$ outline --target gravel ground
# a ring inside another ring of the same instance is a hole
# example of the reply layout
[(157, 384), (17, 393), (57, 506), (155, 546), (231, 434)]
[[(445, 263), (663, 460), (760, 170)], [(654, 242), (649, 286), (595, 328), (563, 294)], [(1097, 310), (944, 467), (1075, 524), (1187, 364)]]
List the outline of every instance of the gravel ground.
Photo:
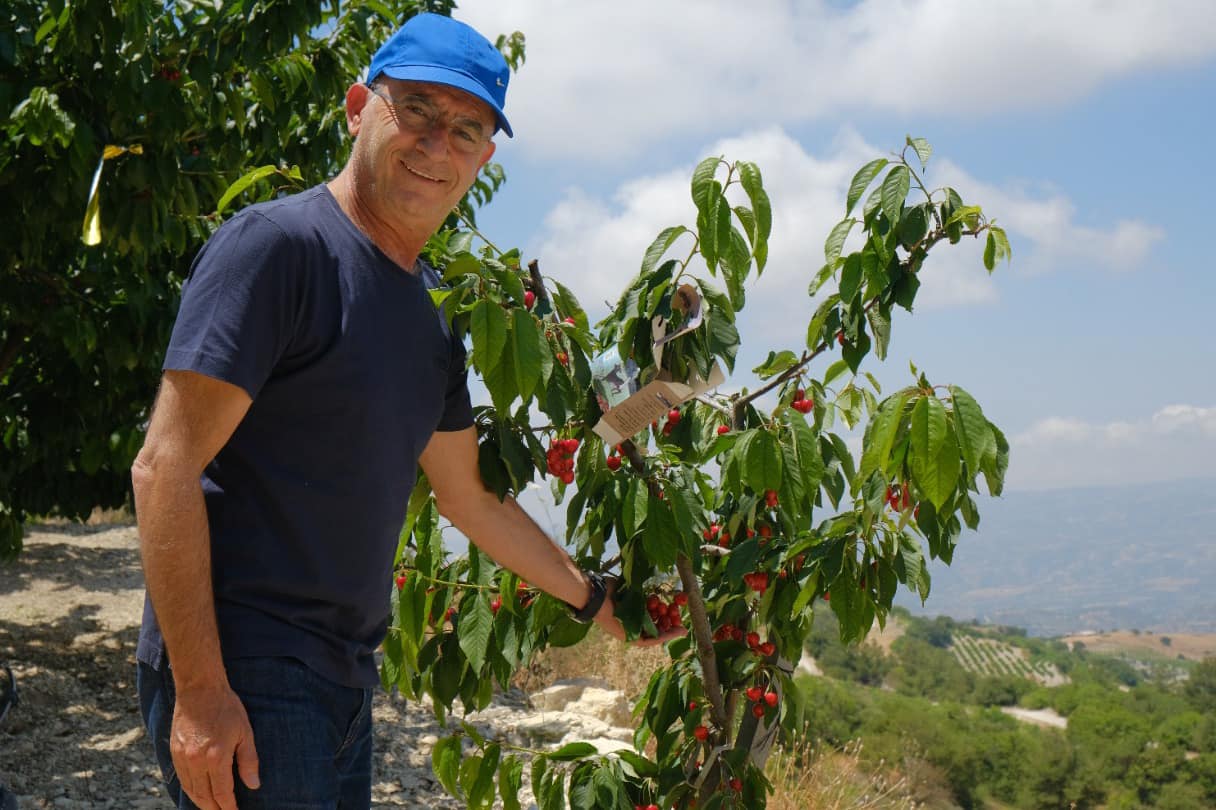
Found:
[[(142, 728), (134, 685), (134, 656), (144, 593), (134, 526), (36, 526), (26, 534), (24, 551), (15, 564), (0, 567), (0, 661), (8, 661), (18, 683), (21, 701), (0, 728), (0, 781), (17, 795), (21, 808), (170, 808), (150, 746)], [(373, 715), (376, 723), (373, 807), (455, 808), (464, 806), (446, 795), (430, 773), (430, 747), (442, 732), (429, 709), (378, 691)], [(514, 717), (531, 714), (522, 695), (505, 696), (496, 711), (495, 726), (509, 729)]]

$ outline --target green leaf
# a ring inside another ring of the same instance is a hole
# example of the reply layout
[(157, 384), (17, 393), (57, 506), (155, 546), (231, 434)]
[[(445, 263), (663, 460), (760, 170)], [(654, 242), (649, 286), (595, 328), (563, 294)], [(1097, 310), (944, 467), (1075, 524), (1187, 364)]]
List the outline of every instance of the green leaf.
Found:
[(471, 599), (465, 598), (461, 603), (461, 613), (459, 623), (459, 645), (475, 672), (480, 672), (485, 662), (485, 658), (493, 628), (493, 615), (490, 609), (488, 598), (482, 593)]
[(788, 350), (784, 350), (779, 353), (770, 351), (768, 356), (762, 364), (753, 369), (752, 371), (763, 379), (769, 378), (787, 370), (798, 363), (798, 356)]
[(647, 275), (653, 271), (662, 257), (680, 236), (686, 233), (690, 233), (689, 229), (683, 226), (672, 226), (662, 230), (645, 252), (641, 266), (640, 275)]
[(594, 745), (586, 742), (574, 742), (569, 743), (555, 751), (545, 755), (551, 760), (556, 761), (570, 761), (584, 758), (595, 755), (598, 751)]
[(990, 229), (990, 233), (994, 237), (996, 244), (996, 261), (999, 262), (1003, 259), (1007, 261), (1011, 260), (1012, 253), (1009, 241), (1006, 233), (1004, 229), (993, 225)]
[(866, 312), (867, 321), (869, 322), (874, 340), (874, 348), (876, 357), (880, 360), (885, 360), (890, 340), (891, 328), (891, 321), (888, 307), (881, 304), (870, 308)]
[(862, 263), (860, 253), (853, 253), (845, 260), (842, 270), (840, 286), (840, 296), (842, 301), (851, 302), (861, 287), (863, 280)]
[(511, 341), (512, 364), (520, 398), (527, 400), (535, 390), (541, 378), (543, 368), (541, 355), (547, 349), (537, 329), (536, 321), (530, 313), (521, 309), (512, 310), (513, 322), (511, 332)]
[(772, 224), (771, 203), (764, 188), (760, 171), (754, 163), (740, 160), (736, 165), (739, 171), (741, 183), (749, 198), (755, 219), (755, 230), (752, 241), (758, 274), (762, 272), (766, 264), (768, 252), (767, 246)]
[(888, 165), (888, 160), (884, 158), (878, 158), (866, 164), (854, 175), (847, 194), (846, 207), (846, 216), (850, 214), (853, 208), (864, 193), (866, 189), (880, 171)]
[(720, 157), (715, 156), (703, 159), (694, 170), (691, 183), (691, 193), (694, 203), (701, 214), (707, 213), (710, 206), (710, 196), (715, 174), (719, 165), (722, 161)]
[(489, 375), (497, 366), (501, 359), (508, 331), (506, 313), (497, 303), (483, 299), (477, 303), (472, 311), (470, 324), (473, 347), (473, 361), (483, 376)]
[(920, 161), (922, 168), (926, 165), (932, 154), (932, 147), (925, 138), (914, 138), (907, 136), (907, 144), (913, 147)]
[(229, 186), (221, 196), (216, 205), (215, 214), (222, 214), (232, 200), (242, 193), (254, 183), (278, 172), (277, 166), (271, 165), (264, 165), (248, 172)]
[(996, 454), (996, 440), (992, 430), (979, 405), (970, 394), (960, 387), (952, 385), (949, 389), (952, 397), (955, 425), (962, 451), (963, 459), (967, 465), (969, 475), (974, 476), (980, 473), (983, 459)]
[(443, 738), (436, 743), (432, 751), (432, 767), (435, 774), (447, 792), (454, 797), (461, 796), (458, 780), (459, 766), (462, 758), (461, 753), (461, 738), (457, 734)]
[(994, 270), (996, 261), (996, 239), (993, 233), (989, 230), (986, 241), (983, 257), (983, 263), (986, 269), (990, 272)]
[(918, 400), (913, 409), (910, 444), (912, 474), (922, 492), (939, 509), (949, 498), (957, 484), (959, 457), (959, 447), (953, 431), (949, 426), (944, 405), (934, 396), (924, 396)]
[(663, 500), (651, 495), (647, 507), (647, 519), (642, 538), (646, 555), (658, 566), (667, 567), (675, 564), (678, 555), (685, 543), (680, 535), (680, 530), (669, 507)]
[(776, 490), (781, 486), (782, 466), (781, 453), (776, 440), (771, 433), (762, 430), (756, 432), (747, 444), (744, 471), (746, 480), (753, 490), (760, 492), (770, 489)]
[[(834, 226), (826, 240), (824, 250), (826, 263), (832, 263), (840, 256), (844, 244), (852, 228), (858, 221), (850, 217), (843, 220)], [(841, 296), (847, 299), (852, 296)]]
[(893, 225), (899, 222), (902, 208), (910, 187), (910, 172), (904, 165), (896, 165), (887, 175), (882, 185), (881, 198), (882, 209), (888, 220)]
[(486, 748), (478, 769), (476, 778), (468, 795), (468, 807), (489, 809), (493, 803), (494, 795), (494, 778), (497, 773), (501, 750), (499, 743), (490, 743)]
[(626, 537), (630, 537), (637, 533), (645, 523), (649, 496), (643, 479), (636, 477), (630, 477), (621, 507), (620, 514)]
[(875, 416), (868, 426), (864, 437), (862, 457), (858, 474), (858, 480), (866, 480), (875, 470), (885, 470), (902, 418), (909, 395), (908, 391), (902, 391), (884, 400)]
[(498, 774), (499, 793), (503, 803), (503, 810), (521, 810), (521, 805), (519, 801), (519, 794), (522, 782), (523, 763), (521, 759), (513, 754), (505, 757), (499, 767)]

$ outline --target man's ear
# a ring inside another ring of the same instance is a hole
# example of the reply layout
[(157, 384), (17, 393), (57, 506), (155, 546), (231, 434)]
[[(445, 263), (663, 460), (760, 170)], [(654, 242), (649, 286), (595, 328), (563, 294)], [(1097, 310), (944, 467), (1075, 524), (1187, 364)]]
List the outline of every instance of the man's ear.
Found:
[(362, 123), (362, 113), (370, 98), (371, 94), (369, 88), (361, 83), (354, 83), (348, 89), (345, 99), (345, 108), (348, 131), (353, 137), (357, 137)]
[(493, 140), (489, 140), (479, 163), (479, 168), (487, 163), (491, 158), (495, 152), (496, 148), (496, 144)]

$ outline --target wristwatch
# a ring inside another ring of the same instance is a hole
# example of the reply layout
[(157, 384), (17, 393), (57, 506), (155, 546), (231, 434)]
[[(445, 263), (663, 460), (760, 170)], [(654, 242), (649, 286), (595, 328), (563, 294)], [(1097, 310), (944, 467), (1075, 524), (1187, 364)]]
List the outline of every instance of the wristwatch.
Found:
[(585, 605), (580, 608), (567, 604), (572, 613), (571, 617), (574, 621), (585, 624), (592, 621), (601, 608), (607, 596), (607, 584), (605, 578), (599, 573), (583, 571), (591, 586), (591, 593)]

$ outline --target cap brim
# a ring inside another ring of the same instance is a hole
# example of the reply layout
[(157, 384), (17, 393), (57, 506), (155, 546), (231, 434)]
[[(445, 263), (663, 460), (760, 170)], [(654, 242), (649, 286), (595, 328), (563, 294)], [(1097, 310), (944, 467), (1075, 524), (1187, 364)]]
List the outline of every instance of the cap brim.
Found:
[(472, 95), (486, 103), (495, 114), (497, 127), (509, 137), (513, 137), (512, 129), (502, 110), (481, 84), (462, 72), (441, 66), (431, 65), (399, 65), (385, 67), (381, 73), (395, 79), (441, 84), (456, 88)]

